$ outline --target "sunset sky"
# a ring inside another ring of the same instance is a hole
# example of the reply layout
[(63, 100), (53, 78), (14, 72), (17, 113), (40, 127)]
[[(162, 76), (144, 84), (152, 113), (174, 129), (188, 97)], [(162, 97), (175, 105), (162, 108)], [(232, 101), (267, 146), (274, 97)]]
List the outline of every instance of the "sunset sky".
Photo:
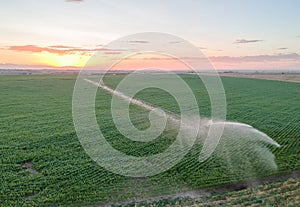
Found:
[[(0, 68), (78, 68), (83, 67), (88, 59), (97, 51), (113, 40), (135, 33), (152, 31), (172, 34), (189, 41), (200, 49), (210, 60), (216, 69), (300, 69), (300, 0), (198, 0), (185, 0), (179, 1), (173, 0), (105, 0), (71, 0), (67, 1), (63, 0), (40, 1), (36, 0), (10, 0), (1, 2), (0, 13), (1, 17), (0, 30)], [(115, 53), (107, 51), (107, 55), (115, 56)]]

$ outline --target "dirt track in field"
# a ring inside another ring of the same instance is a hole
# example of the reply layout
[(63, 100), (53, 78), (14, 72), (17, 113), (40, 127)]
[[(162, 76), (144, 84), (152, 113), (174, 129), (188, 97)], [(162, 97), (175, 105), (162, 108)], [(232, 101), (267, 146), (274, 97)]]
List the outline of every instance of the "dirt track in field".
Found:
[[(276, 175), (269, 176), (264, 178), (259, 178), (250, 180), (227, 184), (210, 187), (205, 188), (197, 190), (190, 191), (169, 195), (164, 195), (155, 197), (145, 198), (137, 198), (133, 200), (127, 202), (117, 203), (109, 203), (105, 205), (100, 205), (104, 207), (117, 206), (121, 206), (136, 203), (145, 202), (150, 203), (161, 200), (168, 199), (172, 200), (178, 198), (188, 198), (194, 199), (211, 196), (213, 191), (213, 193), (227, 193), (235, 191), (239, 191), (247, 188), (256, 186), (272, 182), (282, 181), (287, 180), (290, 178), (299, 178), (300, 176), (300, 170), (296, 170), (296, 171), (284, 173)], [(101, 206), (96, 206), (99, 207)]]
[(293, 82), (300, 83), (300, 73), (261, 73), (219, 73), (220, 76), (230, 77), (249, 78), (262, 79), (269, 80), (273, 80), (289, 82)]

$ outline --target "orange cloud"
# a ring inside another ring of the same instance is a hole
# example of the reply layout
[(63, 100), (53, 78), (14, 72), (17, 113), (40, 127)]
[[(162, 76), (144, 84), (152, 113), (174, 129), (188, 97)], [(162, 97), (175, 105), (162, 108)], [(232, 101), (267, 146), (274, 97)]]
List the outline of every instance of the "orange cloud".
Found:
[(102, 50), (107, 50), (104, 48), (82, 48), (69, 46), (59, 45), (54, 45), (46, 47), (44, 47), (33, 45), (23, 45), (19, 46), (10, 46), (3, 49), (10, 50), (20, 52), (26, 52), (37, 53), (46, 52), (55, 54), (60, 55), (65, 55), (74, 54), (78, 53), (82, 55), (90, 55), (94, 52)]
[(23, 52), (38, 53), (47, 52), (52, 54), (61, 55), (70, 55), (75, 54), (92, 56), (91, 55), (98, 51), (104, 51), (104, 54), (110, 54), (114, 55), (115, 54), (119, 54), (123, 51), (126, 51), (123, 49), (108, 49), (104, 47), (99, 47), (100, 45), (95, 46), (97, 47), (91, 48), (83, 48), (70, 46), (60, 45), (53, 45), (45, 47), (43, 47), (35, 45), (23, 45), (19, 46), (9, 46), (1, 49), (14, 51), (19, 52)]
[(121, 51), (105, 51), (104, 54), (111, 54), (112, 55), (121, 54)]
[(51, 46), (47, 46), (50, 48), (64, 49), (74, 49), (79, 47), (66, 46), (62, 45), (53, 45)]

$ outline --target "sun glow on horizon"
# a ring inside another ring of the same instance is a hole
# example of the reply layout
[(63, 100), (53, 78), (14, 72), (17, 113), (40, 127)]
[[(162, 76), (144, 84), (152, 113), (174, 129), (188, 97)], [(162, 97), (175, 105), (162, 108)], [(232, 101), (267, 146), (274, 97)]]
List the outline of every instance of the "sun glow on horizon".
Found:
[(41, 58), (42, 65), (43, 64), (54, 67), (68, 67), (66, 66), (75, 67), (83, 67), (90, 57), (88, 56), (73, 54), (61, 55), (49, 54)]

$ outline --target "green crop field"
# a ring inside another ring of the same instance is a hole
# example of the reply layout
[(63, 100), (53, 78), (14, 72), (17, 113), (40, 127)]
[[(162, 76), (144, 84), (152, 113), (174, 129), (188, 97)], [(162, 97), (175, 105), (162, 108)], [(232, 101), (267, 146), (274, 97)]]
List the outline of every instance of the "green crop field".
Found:
[[(254, 162), (253, 171), (244, 177), (238, 172), (232, 171), (215, 156), (203, 163), (197, 162), (201, 146), (196, 144), (181, 162), (165, 172), (152, 177), (138, 178), (131, 178), (115, 174), (98, 165), (86, 154), (77, 137), (72, 120), (72, 96), (76, 75), (15, 75), (13, 76), (0, 76), (0, 148), (1, 152), (0, 163), (1, 172), (0, 205), (36, 205), (40, 206), (75, 205), (100, 205), (127, 202), (136, 199), (144, 199), (161, 195), (173, 194), (221, 184), (225, 184), (253, 177), (260, 177), (294, 171), (300, 169), (300, 84), (276, 81), (238, 78), (222, 77), (227, 99), (227, 119), (248, 124), (265, 133), (281, 145), (281, 148), (269, 147), (276, 157), (278, 171), (271, 171), (259, 168)], [(137, 143), (124, 138), (117, 130), (111, 118), (110, 107), (111, 94), (99, 89), (96, 98), (96, 113), (98, 123), (108, 142), (117, 149), (127, 154), (137, 156), (145, 156), (161, 152), (174, 141), (174, 130), (167, 131), (157, 140), (146, 143)], [(138, 93), (136, 97), (147, 102), (175, 113), (179, 112), (178, 105), (170, 95), (162, 90), (149, 88)], [(204, 86), (199, 85), (199, 78), (194, 75), (181, 75), (192, 89), (199, 103), (200, 116), (210, 117), (210, 102)], [(148, 112), (136, 106), (130, 106), (130, 113), (132, 123), (138, 128), (143, 129), (149, 127)], [(105, 83), (114, 88), (124, 75), (110, 75), (105, 78)]]

